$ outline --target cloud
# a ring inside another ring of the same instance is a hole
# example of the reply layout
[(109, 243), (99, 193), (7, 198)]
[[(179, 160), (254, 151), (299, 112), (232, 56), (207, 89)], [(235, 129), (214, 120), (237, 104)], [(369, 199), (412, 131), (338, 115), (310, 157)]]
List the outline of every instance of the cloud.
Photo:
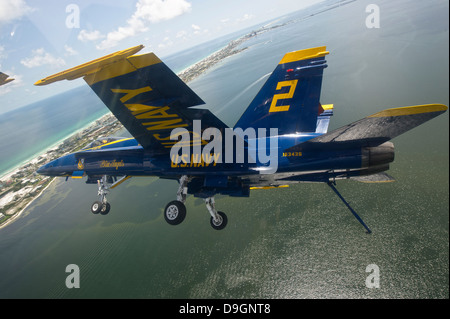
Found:
[(188, 34), (188, 32), (184, 30), (181, 31), (180, 31), (176, 34), (176, 38), (185, 38)]
[(133, 16), (138, 19), (146, 20), (152, 23), (156, 23), (162, 21), (171, 19), (181, 15), (185, 13), (190, 12), (191, 8), (191, 4), (185, 0), (141, 0), (136, 4), (137, 10)]
[(105, 37), (105, 36), (100, 33), (101, 32), (97, 30), (89, 32), (89, 31), (82, 29), (78, 35), (77, 39), (84, 42), (89, 41), (93, 41), (98, 40)]
[(193, 24), (191, 26), (194, 31), (195, 36), (196, 35), (200, 34), (201, 27), (197, 25)]
[(185, 0), (139, 0), (136, 6), (136, 10), (130, 19), (127, 20), (127, 25), (118, 28), (118, 29), (108, 33), (105, 40), (102, 41), (97, 47), (97, 49), (107, 49), (115, 46), (122, 40), (126, 38), (131, 37), (148, 30), (148, 23), (157, 23), (163, 21), (172, 19), (185, 13), (190, 12), (192, 4)]
[(65, 55), (67, 56), (71, 56), (76, 55), (79, 53), (76, 51), (71, 47), (67, 45), (64, 45), (64, 48), (66, 52)]
[(237, 19), (238, 22), (241, 22), (253, 19), (254, 17), (254, 15), (250, 14), (243, 14), (245, 15), (241, 18)]
[(164, 41), (158, 45), (158, 48), (162, 49), (165, 48), (172, 46), (174, 44), (172, 40), (168, 37), (166, 37), (162, 40)]
[(20, 63), (29, 68), (32, 68), (44, 65), (50, 65), (56, 67), (61, 67), (65, 65), (65, 61), (61, 58), (57, 58), (53, 57), (50, 53), (45, 52), (44, 48), (40, 48), (32, 51), (32, 57), (21, 60)]
[(20, 18), (25, 15), (33, 11), (33, 9), (26, 4), (24, 0), (0, 0), (0, 24), (7, 23)]

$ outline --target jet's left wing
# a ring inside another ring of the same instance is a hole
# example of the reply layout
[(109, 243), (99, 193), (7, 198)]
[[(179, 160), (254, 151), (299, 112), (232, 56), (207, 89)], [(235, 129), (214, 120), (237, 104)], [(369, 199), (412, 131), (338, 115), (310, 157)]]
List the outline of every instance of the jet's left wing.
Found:
[(168, 152), (170, 148), (177, 141), (170, 141), (170, 133), (175, 128), (185, 128), (189, 131), (193, 132), (193, 120), (201, 120), (201, 130), (211, 127), (221, 129), (227, 126), (208, 110), (189, 108), (204, 103), (188, 86), (153, 53), (133, 55), (144, 47), (140, 45), (129, 49), (117, 52), (45, 78), (35, 83), (35, 85), (43, 85), (64, 79), (71, 80), (82, 77), (123, 125), (144, 148), (153, 150), (157, 152)]

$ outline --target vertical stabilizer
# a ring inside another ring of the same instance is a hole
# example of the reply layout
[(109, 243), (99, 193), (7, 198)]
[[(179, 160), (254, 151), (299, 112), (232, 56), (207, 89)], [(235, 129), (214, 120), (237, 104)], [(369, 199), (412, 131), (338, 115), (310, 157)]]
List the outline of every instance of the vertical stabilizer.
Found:
[(321, 110), (319, 108), (321, 87), (322, 83), (323, 69), (327, 67), (325, 56), (329, 53), (325, 46), (292, 52), (285, 55), (269, 78), (234, 127), (240, 127), (244, 130), (249, 127), (255, 128), (278, 128), (279, 135), (303, 132), (316, 132), (318, 116)]

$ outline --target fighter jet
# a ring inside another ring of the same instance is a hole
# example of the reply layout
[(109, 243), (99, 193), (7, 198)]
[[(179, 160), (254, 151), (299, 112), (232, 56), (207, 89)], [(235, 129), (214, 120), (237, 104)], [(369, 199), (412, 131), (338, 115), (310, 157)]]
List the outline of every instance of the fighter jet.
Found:
[(92, 214), (107, 214), (112, 207), (106, 198), (108, 192), (130, 177), (155, 176), (179, 181), (176, 199), (167, 204), (164, 211), (165, 220), (172, 225), (180, 224), (186, 217), (185, 201), (188, 194), (203, 198), (210, 216), (211, 227), (220, 231), (229, 223), (226, 214), (216, 209), (214, 196), (218, 194), (248, 198), (252, 189), (286, 187), (292, 184), (304, 182), (327, 183), (370, 234), (370, 229), (340, 194), (335, 186), (338, 179), (349, 179), (365, 182), (387, 182), (395, 180), (385, 172), (394, 158), (394, 146), (391, 139), (445, 112), (448, 106), (440, 104), (431, 104), (392, 108), (374, 114), (330, 132), (328, 128), (334, 108), (333, 104), (322, 104), (320, 100), (323, 73), (327, 65), (325, 58), (329, 53), (324, 46), (286, 53), (255, 97), (234, 126), (229, 127), (207, 109), (195, 107), (205, 102), (194, 92), (153, 53), (135, 55), (144, 46), (139, 46), (117, 52), (45, 78), (34, 85), (46, 85), (56, 81), (83, 78), (86, 82), (134, 138), (107, 137), (94, 141), (83, 149), (45, 164), (37, 172), (42, 175), (78, 178), (86, 177), (86, 183), (98, 184), (98, 200), (91, 205)]

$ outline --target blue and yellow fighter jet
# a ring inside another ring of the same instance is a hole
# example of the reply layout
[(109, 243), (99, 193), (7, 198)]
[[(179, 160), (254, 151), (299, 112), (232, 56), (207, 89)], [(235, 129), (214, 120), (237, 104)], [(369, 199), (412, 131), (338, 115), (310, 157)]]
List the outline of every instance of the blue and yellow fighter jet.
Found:
[(386, 172), (394, 158), (394, 146), (389, 140), (445, 112), (448, 106), (433, 104), (394, 108), (379, 112), (328, 133), (328, 126), (334, 105), (321, 105), (320, 100), (323, 71), (327, 66), (325, 56), (329, 53), (324, 46), (287, 53), (237, 122), (234, 128), (228, 127), (207, 109), (192, 108), (205, 103), (153, 53), (135, 55), (143, 46), (138, 46), (111, 54), (40, 80), (34, 85), (45, 85), (65, 79), (70, 80), (82, 77), (134, 138), (105, 137), (95, 141), (78, 152), (61, 157), (39, 168), (37, 172), (42, 175), (81, 178), (87, 175), (87, 183), (98, 184), (98, 200), (90, 206), (93, 213), (107, 214), (111, 207), (106, 198), (109, 191), (130, 177), (151, 176), (179, 181), (177, 199), (167, 204), (164, 213), (165, 220), (172, 225), (180, 224), (186, 217), (185, 199), (188, 193), (203, 198), (211, 216), (210, 223), (214, 229), (223, 229), (227, 223), (227, 216), (215, 208), (214, 195), (221, 194), (232, 196), (248, 197), (251, 189), (281, 187), (300, 182), (323, 182), (329, 185), (370, 234), (371, 231), (335, 188), (335, 180), (352, 179), (365, 182), (381, 182), (394, 181)]

